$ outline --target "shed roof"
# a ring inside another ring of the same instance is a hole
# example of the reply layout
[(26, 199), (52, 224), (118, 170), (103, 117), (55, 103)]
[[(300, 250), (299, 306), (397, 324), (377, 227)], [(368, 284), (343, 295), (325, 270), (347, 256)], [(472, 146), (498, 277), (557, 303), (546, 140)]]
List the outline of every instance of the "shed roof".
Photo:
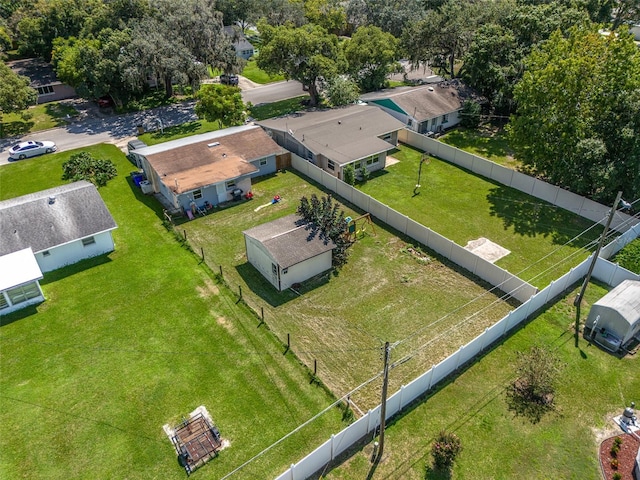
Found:
[(242, 232), (247, 236), (254, 239), (263, 244), (269, 253), (281, 268), (287, 268), (333, 249), (335, 245), (333, 241), (329, 239), (321, 238), (319, 230), (296, 214), (292, 214), (255, 227)]
[(439, 116), (452, 113), (461, 109), (465, 100), (469, 98), (479, 98), (470, 88), (457, 81), (453, 81), (411, 88), (396, 92), (382, 92), (378, 95), (368, 96), (368, 101), (396, 110), (387, 103), (392, 101), (402, 112), (420, 121), (431, 119)]
[(94, 184), (86, 181), (80, 181), (6, 200), (0, 202), (0, 256), (30, 247), (36, 253), (83, 238), (115, 229), (117, 226)]
[(26, 248), (1, 256), (0, 257), (0, 272), (3, 272), (0, 276), (0, 291), (5, 290), (43, 278), (43, 275), (32, 251), (31, 248)]
[(237, 178), (260, 170), (249, 162), (282, 153), (283, 149), (279, 146), (260, 128), (254, 125), (246, 125), (195, 136), (135, 150), (136, 154), (144, 156), (166, 185), (177, 193), (182, 193), (209, 185)]
[(597, 306), (610, 308), (620, 314), (629, 325), (633, 325), (640, 321), (640, 281), (629, 280), (625, 280), (599, 300), (593, 304), (592, 309)]
[(364, 105), (353, 105), (348, 107), (300, 113), (279, 118), (266, 120), (257, 123), (265, 128), (283, 132), (290, 135), (316, 155), (322, 155), (342, 165), (357, 160), (395, 148), (396, 147), (378, 137), (404, 129), (404, 124), (380, 109), (376, 107)]

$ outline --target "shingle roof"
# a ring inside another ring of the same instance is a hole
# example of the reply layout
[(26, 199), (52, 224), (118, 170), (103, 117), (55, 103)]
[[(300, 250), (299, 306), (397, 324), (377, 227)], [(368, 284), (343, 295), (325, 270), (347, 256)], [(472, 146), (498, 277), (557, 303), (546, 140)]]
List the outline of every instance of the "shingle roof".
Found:
[(459, 82), (451, 81), (453, 82), (442, 82), (438, 84), (416, 87), (396, 92), (382, 92), (378, 95), (368, 98), (368, 101), (374, 103), (378, 100), (389, 99), (402, 109), (406, 114), (412, 116), (418, 121), (422, 121), (454, 112), (462, 108), (464, 101), (469, 98), (479, 98), (470, 89)]
[(248, 125), (196, 136), (136, 150), (136, 154), (144, 156), (166, 185), (177, 193), (181, 193), (260, 171), (249, 162), (282, 153), (283, 149), (279, 146), (258, 126)]
[(94, 185), (86, 181), (80, 181), (0, 202), (0, 256), (30, 247), (35, 253), (113, 229), (118, 227)]
[(271, 129), (284, 132), (291, 135), (316, 155), (320, 154), (340, 164), (344, 164), (389, 150), (396, 147), (378, 137), (403, 129), (405, 125), (377, 107), (362, 105), (353, 105), (348, 107), (300, 113), (275, 119), (265, 120), (257, 123), (267, 130)]
[(34, 58), (30, 59), (26, 59), (9, 62), (7, 64), (13, 71), (20, 75), (28, 77), (30, 80), (30, 85), (34, 88), (50, 85), (57, 85), (61, 84), (56, 75), (52, 65), (40, 59)]
[(263, 244), (273, 258), (281, 268), (286, 268), (336, 248), (334, 242), (328, 239), (320, 238), (319, 230), (313, 228), (313, 225), (305, 221), (298, 214), (292, 214), (264, 224), (254, 227), (243, 232), (247, 236), (253, 238)]

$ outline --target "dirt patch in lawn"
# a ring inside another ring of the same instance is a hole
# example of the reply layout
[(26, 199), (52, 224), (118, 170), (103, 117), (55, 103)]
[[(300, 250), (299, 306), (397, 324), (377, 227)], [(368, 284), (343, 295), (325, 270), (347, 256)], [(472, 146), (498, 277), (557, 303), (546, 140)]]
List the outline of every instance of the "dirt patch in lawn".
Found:
[(509, 250), (481, 236), (479, 239), (469, 241), (464, 248), (492, 263), (511, 253)]
[(201, 285), (196, 288), (199, 296), (203, 298), (213, 295), (219, 295), (219, 289), (213, 282), (210, 278), (204, 278), (204, 285)]

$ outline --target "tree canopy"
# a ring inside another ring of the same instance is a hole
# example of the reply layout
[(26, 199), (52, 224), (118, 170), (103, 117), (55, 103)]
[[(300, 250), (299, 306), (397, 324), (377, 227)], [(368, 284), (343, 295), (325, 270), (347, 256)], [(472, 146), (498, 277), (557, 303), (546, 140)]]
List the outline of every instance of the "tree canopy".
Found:
[(363, 91), (372, 91), (382, 89), (386, 84), (386, 78), (393, 66), (399, 59), (397, 39), (389, 33), (384, 32), (377, 26), (365, 26), (357, 29), (351, 39), (346, 42), (344, 49), (349, 66), (349, 72)]
[(263, 43), (257, 62), (258, 66), (270, 74), (284, 74), (286, 78), (298, 80), (308, 89), (311, 104), (316, 105), (319, 101), (319, 80), (329, 81), (346, 67), (336, 35), (328, 34), (324, 28), (311, 24), (307, 24), (299, 28), (292, 28), (288, 26), (273, 27), (263, 23), (260, 27), (263, 37)]
[(7, 66), (4, 62), (0, 60), (0, 127), (2, 120), (2, 115), (6, 113), (17, 112), (25, 109), (29, 106), (35, 104), (37, 97), (37, 93), (30, 85), (30, 80), (26, 77), (17, 74)]
[(117, 169), (111, 160), (96, 159), (88, 152), (81, 152), (71, 155), (70, 159), (62, 164), (63, 170), (62, 180), (69, 180), (73, 182), (83, 180), (90, 181), (99, 187), (104, 186), (113, 178), (117, 175)]
[(198, 100), (195, 107), (195, 111), (199, 118), (203, 118), (211, 122), (217, 121), (226, 126), (240, 125), (244, 123), (246, 116), (244, 104), (238, 87), (216, 84), (205, 84), (198, 92), (196, 96)]
[(638, 198), (640, 194), (640, 52), (629, 34), (602, 36), (595, 28), (590, 30), (572, 28), (566, 38), (557, 30), (546, 43), (534, 49), (526, 61), (526, 69), (522, 79), (516, 86), (514, 93), (519, 110), (508, 126), (512, 144), (520, 160), (536, 174), (543, 176), (553, 183), (603, 202), (610, 202), (619, 189), (625, 198)]

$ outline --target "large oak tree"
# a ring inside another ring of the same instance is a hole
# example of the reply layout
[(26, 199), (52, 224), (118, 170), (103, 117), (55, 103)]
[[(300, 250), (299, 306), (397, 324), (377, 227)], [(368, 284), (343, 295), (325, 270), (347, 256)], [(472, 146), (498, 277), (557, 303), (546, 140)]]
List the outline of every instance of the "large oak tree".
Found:
[(526, 69), (522, 79), (515, 87), (514, 94), (518, 110), (509, 127), (510, 137), (519, 159), (535, 173), (544, 177), (553, 183), (603, 202), (610, 202), (620, 189), (624, 198), (637, 199), (640, 195), (640, 51), (629, 34), (603, 36), (594, 28), (589, 30), (573, 28), (565, 38), (558, 30), (547, 42), (534, 49), (526, 61)]

